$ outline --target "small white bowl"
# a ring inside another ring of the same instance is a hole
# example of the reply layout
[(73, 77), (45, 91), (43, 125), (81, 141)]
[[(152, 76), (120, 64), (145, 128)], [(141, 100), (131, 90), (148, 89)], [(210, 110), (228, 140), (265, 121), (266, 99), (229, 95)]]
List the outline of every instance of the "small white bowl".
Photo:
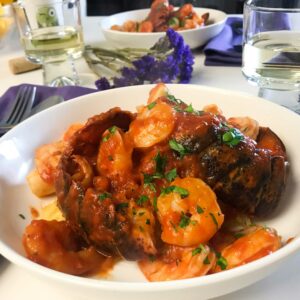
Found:
[[(37, 264), (26, 258), (22, 244), (22, 236), (25, 227), (31, 220), (30, 207), (39, 207), (42, 202), (31, 193), (26, 183), (26, 174), (32, 169), (35, 149), (40, 145), (56, 140), (69, 125), (75, 122), (85, 122), (87, 118), (119, 105), (123, 109), (134, 111), (135, 107), (146, 102), (150, 90), (153, 86), (147, 85), (128, 87), (104, 91), (87, 95), (76, 99), (59, 104), (29, 118), (0, 138), (0, 253), (8, 259), (23, 268), (36, 274), (39, 278), (68, 294), (66, 299), (141, 300), (151, 300), (155, 299), (172, 300), (181, 300), (187, 298), (191, 300), (201, 300), (219, 296), (240, 289), (265, 277), (275, 270), (289, 257), (300, 250), (300, 220), (299, 216), (300, 206), (300, 142), (299, 138), (300, 118), (297, 114), (271, 102), (244, 94), (196, 85), (178, 85), (168, 85), (170, 93), (199, 109), (210, 103), (216, 103), (223, 111), (225, 116), (243, 116), (248, 115), (254, 118), (263, 126), (268, 126), (281, 137), (286, 147), (290, 163), (289, 176), (285, 194), (275, 214), (260, 222), (276, 229), (285, 241), (291, 237), (295, 237), (292, 241), (271, 255), (237, 268), (206, 276), (167, 282), (147, 282), (135, 262), (121, 262), (116, 265), (110, 275), (106, 280), (98, 278), (87, 278), (60, 273)], [(19, 218), (19, 214), (24, 215), (26, 219)]]
[[(103, 19), (101, 22), (101, 27), (105, 37), (113, 46), (120, 47), (149, 48), (155, 44), (159, 38), (166, 34), (163, 32), (144, 33), (134, 32), (123, 32), (109, 29), (114, 25), (123, 25), (123, 23), (129, 20), (138, 21), (144, 20), (151, 9), (142, 9), (140, 10), (136, 10), (124, 12), (112, 15)], [(219, 34), (223, 28), (227, 17), (224, 12), (218, 10), (203, 8), (194, 8), (195, 12), (199, 15), (206, 13), (210, 13), (209, 21), (209, 25), (193, 29), (178, 31), (183, 37), (185, 41), (190, 47), (192, 49), (202, 46), (212, 38)]]

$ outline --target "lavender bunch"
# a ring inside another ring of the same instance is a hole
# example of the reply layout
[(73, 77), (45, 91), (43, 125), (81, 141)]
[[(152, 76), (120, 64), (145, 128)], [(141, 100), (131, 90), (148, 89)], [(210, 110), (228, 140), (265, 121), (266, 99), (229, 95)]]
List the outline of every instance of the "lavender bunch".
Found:
[(169, 83), (173, 82), (186, 83), (190, 81), (192, 75), (194, 60), (192, 53), (188, 45), (185, 45), (184, 41), (181, 35), (169, 28), (165, 36), (160, 39), (151, 49), (139, 49), (127, 48), (116, 50), (107, 50), (99, 48), (89, 48), (87, 52), (91, 51), (98, 60), (93, 59), (89, 56), (85, 56), (90, 66), (97, 63), (110, 70), (114, 75), (110, 80), (106, 77), (102, 77), (95, 82), (98, 90), (105, 90), (111, 88), (160, 82)]

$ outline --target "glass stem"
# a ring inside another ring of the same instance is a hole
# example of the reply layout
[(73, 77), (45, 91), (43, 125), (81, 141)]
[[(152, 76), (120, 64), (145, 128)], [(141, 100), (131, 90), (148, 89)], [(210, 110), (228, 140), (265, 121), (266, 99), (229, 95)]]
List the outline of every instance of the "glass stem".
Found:
[(266, 99), (290, 109), (299, 114), (300, 114), (300, 90), (279, 90), (264, 88), (261, 87), (258, 92), (258, 96)]
[(59, 61), (44, 61), (43, 64), (43, 74), (44, 84), (53, 87), (70, 86), (78, 85), (79, 83), (79, 79), (75, 66), (73, 58), (69, 57), (68, 59)]

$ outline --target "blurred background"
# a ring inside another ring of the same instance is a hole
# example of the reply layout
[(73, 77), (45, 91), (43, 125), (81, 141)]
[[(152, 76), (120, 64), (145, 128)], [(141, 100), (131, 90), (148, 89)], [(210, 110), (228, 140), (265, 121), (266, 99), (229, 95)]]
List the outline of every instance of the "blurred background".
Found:
[[(108, 15), (119, 12), (137, 9), (145, 8), (149, 8), (153, 0), (109, 0), (105, 1), (93, 0), (87, 0), (87, 15), (91, 16), (104, 15)], [(197, 7), (203, 7), (216, 9), (221, 10), (227, 13), (235, 14), (242, 13), (244, 0), (170, 0), (169, 3), (175, 6), (180, 6), (186, 3), (190, 3)]]

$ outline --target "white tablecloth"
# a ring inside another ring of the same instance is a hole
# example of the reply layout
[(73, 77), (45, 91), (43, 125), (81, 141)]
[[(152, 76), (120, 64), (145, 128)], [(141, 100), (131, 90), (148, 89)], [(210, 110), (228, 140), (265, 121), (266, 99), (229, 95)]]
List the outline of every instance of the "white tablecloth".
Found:
[[(59, 289), (59, 290), (48, 284), (45, 278), (38, 278), (3, 259), (0, 259), (0, 299), (7, 299), (12, 300), (23, 299), (64, 300), (68, 299), (77, 300), (86, 300), (80, 297), (70, 296), (66, 291)], [(232, 294), (217, 298), (219, 300), (262, 300), (287, 299), (295, 300), (300, 298), (300, 254), (290, 259), (280, 270), (267, 278), (249, 287), (243, 289)], [(200, 53), (196, 53), (196, 65), (192, 81), (191, 83), (239, 91), (254, 95), (257, 95), (257, 88), (249, 85), (243, 77), (240, 68), (236, 67), (207, 67), (203, 66), (204, 57)], [(20, 47), (16, 32), (14, 36), (4, 48), (0, 50), (0, 94), (3, 94), (8, 87), (22, 83), (42, 84), (42, 75), (41, 70), (18, 75), (13, 75), (9, 70), (7, 62), (11, 58), (24, 55)], [(84, 18), (83, 22), (85, 38), (86, 43), (96, 43), (104, 40), (98, 25), (99, 18), (95, 17)], [(78, 63), (79, 72), (88, 74), (88, 69), (83, 60)]]

